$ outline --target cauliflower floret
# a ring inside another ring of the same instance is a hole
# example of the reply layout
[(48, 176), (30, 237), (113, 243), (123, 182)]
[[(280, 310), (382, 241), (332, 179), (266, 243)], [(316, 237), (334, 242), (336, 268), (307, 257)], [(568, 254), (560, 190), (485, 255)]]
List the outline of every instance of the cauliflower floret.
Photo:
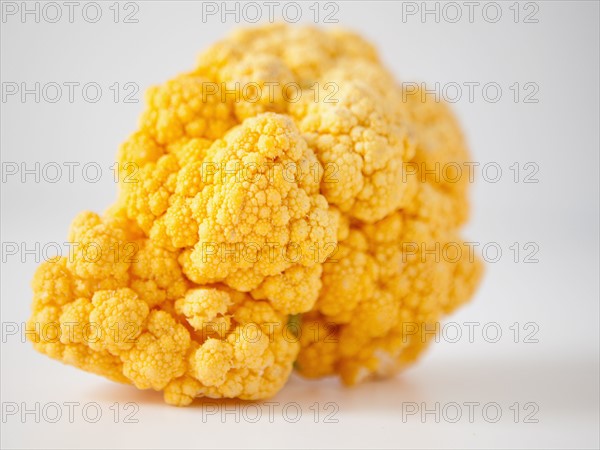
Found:
[(135, 257), (135, 262), (131, 267), (132, 280), (131, 285), (144, 299), (151, 307), (166, 301), (173, 301), (184, 295), (191, 284), (185, 277), (178, 261), (180, 252), (166, 249), (156, 245), (150, 240), (143, 239), (136, 243), (137, 251)]
[[(59, 320), (61, 325), (60, 336), (60, 340), (62, 344), (75, 343), (85, 343), (91, 336), (92, 330), (88, 329), (90, 321), (89, 317), (94, 307), (91, 301), (86, 298), (80, 298), (63, 306)], [(92, 332), (98, 334), (97, 329)]]
[(191, 374), (200, 384), (198, 393), (210, 397), (237, 397), (248, 400), (266, 398), (275, 394), (284, 384), (292, 369), (292, 364), (299, 349), (299, 342), (286, 328), (288, 324), (287, 317), (277, 312), (266, 302), (256, 302), (246, 297), (239, 297), (233, 316), (236, 324), (225, 340), (207, 339), (192, 355), (190, 360)]
[[(236, 290), (247, 291), (255, 289), (267, 278), (290, 277), (283, 272), (298, 264), (309, 268), (324, 261), (328, 255), (323, 251), (316, 253), (313, 249), (336, 243), (337, 214), (329, 209), (326, 199), (318, 194), (319, 178), (305, 176), (307, 166), (319, 164), (291, 121), (285, 117), (269, 113), (247, 120), (239, 127), (233, 129), (221, 140), (215, 142), (209, 151), (211, 161), (205, 161), (204, 167), (213, 166), (214, 171), (207, 171), (202, 189), (187, 202), (192, 216), (198, 225), (197, 243), (183, 251), (181, 259), (185, 274), (197, 284), (223, 282)], [(308, 310), (315, 301), (318, 290), (318, 279), (311, 277), (312, 286), (299, 284), (292, 297), (310, 294), (301, 301), (291, 298), (282, 303), (280, 294), (275, 304), (283, 313), (295, 313)], [(176, 235), (183, 224), (175, 222), (165, 229), (168, 235)], [(271, 300), (277, 293), (269, 289), (261, 292)], [(173, 203), (178, 207), (183, 202), (176, 198)], [(176, 216), (186, 218), (185, 213)]]
[[(94, 351), (86, 344), (91, 338), (83, 331), (89, 323), (87, 316), (80, 314), (86, 310), (85, 304), (87, 299), (79, 299), (72, 303), (74, 308), (70, 308), (70, 303), (65, 304), (62, 309), (52, 300), (45, 304), (34, 304), (33, 312), (26, 325), (26, 337), (32, 341), (35, 349), (53, 358), (87, 371), (101, 375), (118, 382), (127, 382), (126, 378), (122, 373), (122, 365), (119, 358), (105, 351)], [(35, 291), (44, 296), (54, 289), (46, 283), (45, 290)]]
[[(341, 249), (352, 246), (356, 249), (339, 251), (339, 264), (325, 265), (324, 283), (325, 288), (308, 320), (312, 320), (311, 329), (324, 330), (329, 328), (330, 332), (303, 336), (301, 352), (298, 359), (299, 370), (308, 377), (317, 377), (339, 373), (346, 384), (354, 384), (370, 377), (392, 374), (417, 357), (431, 340), (431, 334), (422, 336), (421, 330), (432, 329), (444, 314), (451, 312), (471, 296), (481, 275), (481, 263), (464, 250), (454, 262), (426, 252), (438, 245), (459, 242), (455, 233), (438, 229), (437, 224), (412, 217), (404, 217), (399, 214), (363, 228), (373, 238), (369, 240), (358, 238), (364, 232), (354, 229), (350, 231), (349, 238), (341, 243)], [(356, 267), (357, 258), (369, 259), (371, 270), (359, 269), (354, 275), (342, 276), (336, 274), (345, 272), (345, 267)], [(330, 266), (334, 272), (327, 279), (327, 271)], [(431, 190), (431, 195), (443, 195)], [(397, 234), (390, 234), (390, 230), (398, 230)]]
[(68, 240), (71, 244), (72, 251), (67, 259), (66, 268), (81, 280), (85, 281), (89, 286), (77, 286), (85, 292), (93, 288), (106, 289), (114, 289), (120, 284), (127, 284), (129, 277), (129, 269), (131, 262), (127, 256), (129, 240), (126, 232), (122, 229), (111, 227), (107, 224), (102, 222), (101, 218), (96, 214), (91, 212), (85, 212), (78, 215), (71, 224)]
[(92, 298), (93, 309), (89, 312), (89, 322), (97, 327), (98, 334), (97, 339), (88, 344), (94, 350), (106, 350), (113, 354), (118, 355), (123, 351), (131, 348), (142, 331), (142, 326), (149, 313), (148, 304), (139, 298), (133, 290), (124, 288), (113, 291), (97, 291)]
[(67, 266), (67, 257), (60, 257), (58, 259), (44, 262), (37, 268), (31, 284), (34, 293), (33, 300), (33, 308), (36, 309), (48, 304), (54, 304), (61, 306), (72, 301), (74, 294), (74, 281)]
[(227, 314), (228, 307), (232, 304), (231, 296), (226, 291), (213, 288), (196, 288), (188, 291), (184, 298), (180, 299), (175, 302), (175, 309), (177, 313), (185, 316), (188, 322), (196, 331), (208, 334), (216, 333), (221, 338), (225, 336), (229, 330), (231, 325), (231, 316)]
[(148, 318), (147, 331), (141, 334), (131, 349), (123, 352), (120, 355), (123, 362), (123, 374), (133, 382), (140, 389), (152, 388), (156, 390), (161, 390), (174, 378), (181, 376), (185, 373), (186, 365), (184, 359), (190, 344), (190, 338), (189, 333), (185, 327), (177, 322), (171, 315), (164, 311), (152, 311)]
[(205, 386), (218, 386), (224, 383), (227, 378), (227, 374), (231, 368), (233, 363), (233, 349), (230, 343), (215, 339), (208, 339), (198, 349), (193, 356), (191, 361), (192, 371), (192, 375)]
[(222, 97), (219, 92), (212, 93), (214, 85), (210, 80), (189, 74), (184, 74), (158, 87), (150, 88), (145, 95), (149, 107), (143, 114), (140, 121), (140, 128), (145, 131), (160, 145), (167, 146), (175, 144), (180, 138), (201, 138), (216, 139), (220, 137), (231, 127), (235, 124), (230, 103), (222, 101)]
[(380, 94), (370, 85), (362, 81), (340, 82), (337, 102), (311, 102), (295, 114), (301, 130), (305, 135), (310, 146), (315, 148), (315, 153), (324, 166), (335, 168), (328, 179), (322, 185), (322, 190), (328, 201), (337, 206), (345, 213), (364, 222), (376, 221), (408, 203), (407, 190), (404, 186), (404, 162), (409, 160), (414, 153), (414, 146), (409, 137), (406, 120), (400, 115), (393, 114), (394, 99), (382, 102)]
[(294, 265), (283, 272), (279, 275), (268, 277), (255, 289), (250, 292), (255, 299), (268, 299), (273, 305), (278, 310), (291, 313), (301, 311), (307, 311), (311, 309), (318, 297), (322, 286), (321, 278), (322, 270), (322, 265), (315, 265), (308, 267), (298, 265)]

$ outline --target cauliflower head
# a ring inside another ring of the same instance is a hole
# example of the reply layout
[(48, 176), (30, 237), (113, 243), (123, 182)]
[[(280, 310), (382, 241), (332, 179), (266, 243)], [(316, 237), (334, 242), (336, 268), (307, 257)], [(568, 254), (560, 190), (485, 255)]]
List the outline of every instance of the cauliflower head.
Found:
[(259, 399), (273, 396), (285, 383), (294, 365), (304, 377), (338, 375), (349, 385), (371, 377), (392, 375), (416, 358), (430, 342), (414, 329), (433, 326), (472, 296), (482, 273), (481, 263), (467, 251), (441, 260), (435, 249), (460, 243), (460, 227), (468, 217), (468, 178), (428, 176), (432, 168), (461, 165), (469, 156), (460, 128), (448, 106), (413, 92), (408, 96), (381, 63), (372, 45), (349, 31), (272, 25), (239, 30), (201, 54), (192, 70), (147, 91), (146, 106), (137, 129), (118, 150), (119, 190), (117, 200), (102, 217), (90, 212), (80, 213), (72, 223), (68, 240), (76, 244), (74, 253), (41, 264), (33, 279), (34, 300), (27, 332), (36, 349), (63, 362), (142, 389), (162, 390), (167, 403), (186, 406), (196, 397)]

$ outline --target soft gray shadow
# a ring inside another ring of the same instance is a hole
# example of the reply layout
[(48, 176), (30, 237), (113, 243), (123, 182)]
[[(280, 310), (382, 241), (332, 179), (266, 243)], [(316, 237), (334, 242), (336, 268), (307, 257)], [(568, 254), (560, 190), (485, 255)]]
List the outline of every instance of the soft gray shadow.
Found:
[[(276, 411), (285, 405), (293, 402), (298, 403), (304, 411), (317, 402), (321, 405), (333, 401), (342, 411), (397, 411), (403, 402), (429, 403), (442, 402), (497, 402), (503, 404), (531, 402), (543, 403), (545, 412), (557, 409), (594, 413), (598, 411), (598, 361), (584, 358), (568, 360), (528, 359), (513, 360), (506, 358), (479, 362), (470, 361), (428, 360), (418, 364), (393, 378), (368, 382), (352, 387), (343, 386), (337, 379), (331, 378), (308, 380), (294, 374), (283, 389), (273, 398), (259, 403), (272, 402)], [(103, 383), (91, 389), (90, 396), (98, 401), (115, 402), (135, 402), (141, 405), (163, 405), (162, 393), (149, 390), (141, 391), (132, 386)], [(248, 401), (199, 398), (192, 403), (191, 408), (202, 408), (208, 405), (231, 405), (253, 403)]]

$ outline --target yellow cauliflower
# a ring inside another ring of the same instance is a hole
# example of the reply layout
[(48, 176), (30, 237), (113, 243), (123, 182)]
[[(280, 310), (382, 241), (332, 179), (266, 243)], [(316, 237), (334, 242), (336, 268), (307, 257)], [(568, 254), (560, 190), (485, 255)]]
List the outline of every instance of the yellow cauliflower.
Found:
[(468, 177), (455, 175), (469, 157), (458, 123), (446, 105), (423, 99), (418, 91), (407, 95), (381, 63), (373, 46), (349, 31), (274, 25), (239, 30), (201, 54), (195, 68), (147, 92), (147, 105), (137, 129), (119, 149), (119, 196), (103, 217), (85, 211), (74, 219), (68, 239), (76, 245), (71, 255), (41, 265), (33, 279), (33, 312), (28, 325), (35, 348), (53, 358), (143, 389), (163, 390), (166, 402), (186, 406), (197, 396), (257, 399), (273, 396), (285, 383), (294, 365), (306, 377), (338, 375), (349, 385), (371, 377), (392, 375), (415, 359), (430, 342), (414, 329), (429, 329), (473, 295), (481, 275), (482, 265), (464, 249), (452, 259), (441, 248), (460, 246), (459, 227), (468, 219)]
[[(71, 227), (70, 238), (80, 251), (40, 265), (31, 284), (34, 292), (33, 313), (27, 324), (27, 334), (36, 349), (64, 362), (120, 382), (131, 383), (141, 389), (165, 390), (165, 401), (178, 405), (188, 404), (198, 395), (257, 399), (272, 395), (282, 387), (288, 377), (299, 349), (298, 339), (288, 339), (285, 333), (288, 317), (278, 312), (267, 302), (254, 300), (247, 294), (230, 290), (225, 285), (198, 286), (186, 278), (178, 262), (179, 252), (160, 248), (142, 234), (135, 223), (118, 218), (119, 211), (114, 210), (115, 216), (102, 217), (85, 211), (76, 217)], [(84, 249), (89, 242), (94, 242), (94, 253)]]

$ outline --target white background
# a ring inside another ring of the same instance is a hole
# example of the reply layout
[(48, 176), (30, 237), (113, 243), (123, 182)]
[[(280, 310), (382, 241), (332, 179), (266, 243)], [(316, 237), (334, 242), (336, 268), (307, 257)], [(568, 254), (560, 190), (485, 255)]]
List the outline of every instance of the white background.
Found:
[[(213, 416), (214, 403), (199, 402), (184, 409), (164, 405), (160, 394), (118, 385), (43, 357), (6, 328), (27, 320), (31, 295), (29, 283), (37, 264), (32, 255), (3, 255), (1, 286), (2, 343), (1, 364), (2, 407), (16, 403), (20, 409), (59, 403), (63, 416), (56, 424), (32, 415), (2, 415), (2, 448), (201, 448), (218, 447), (234, 448), (491, 447), (595, 448), (599, 447), (598, 312), (599, 12), (598, 2), (537, 2), (536, 23), (523, 23), (524, 4), (517, 24), (510, 2), (501, 4), (502, 18), (493, 24), (481, 12), (486, 2), (480, 2), (470, 24), (466, 4), (458, 2), (464, 16), (454, 24), (448, 8), (437, 24), (434, 16), (402, 16), (402, 2), (339, 2), (338, 24), (355, 29), (376, 44), (385, 63), (400, 81), (499, 83), (503, 95), (496, 104), (485, 100), (478, 89), (471, 103), (465, 94), (455, 105), (476, 162), (496, 162), (504, 171), (498, 183), (485, 182), (480, 172), (472, 191), (473, 217), (464, 235), (476, 242), (497, 242), (504, 251), (500, 262), (487, 264), (486, 276), (475, 299), (451, 318), (466, 333), (465, 322), (478, 322), (472, 343), (465, 334), (457, 344), (445, 340), (433, 346), (418, 364), (396, 378), (347, 390), (333, 380), (313, 382), (294, 377), (274, 401), (272, 421), (268, 405), (260, 404), (262, 416), (255, 424), (256, 408), (236, 403), (219, 404)], [(110, 170), (118, 145), (133, 131), (144, 103), (113, 103), (110, 85), (134, 81), (142, 90), (192, 67), (197, 54), (237, 25), (232, 16), (224, 23), (216, 16), (203, 23), (201, 4), (188, 2), (138, 2), (137, 23), (114, 23), (110, 3), (102, 3), (103, 18), (96, 24), (86, 23), (78, 9), (73, 22), (36, 23), (31, 15), (24, 24), (18, 15), (3, 17), (1, 36), (1, 82), (97, 82), (104, 90), (99, 103), (86, 103), (78, 93), (74, 102), (20, 102), (18, 95), (2, 100), (1, 145), (3, 163), (97, 162), (104, 171), (98, 183), (87, 183), (78, 169), (73, 184), (64, 176), (56, 184), (11, 176), (1, 184), (2, 241), (33, 244), (64, 241), (70, 220), (81, 210), (103, 211), (115, 199), (116, 189)], [(514, 182), (510, 164), (537, 163), (539, 183)], [(514, 263), (513, 242), (538, 244), (537, 263)], [(514, 102), (514, 82), (538, 84), (537, 103)], [(94, 402), (101, 407), (102, 417), (96, 424), (84, 419), (81, 408)], [(442, 415), (407, 415), (407, 407), (434, 409), (437, 402)], [(481, 330), (490, 321), (503, 332), (495, 344)], [(536, 403), (535, 423), (525, 423), (525, 403)], [(497, 403), (503, 416), (493, 424), (494, 410), (481, 411), (484, 404)], [(127, 402), (137, 403), (136, 423), (126, 423), (124, 413), (133, 411)], [(78, 402), (72, 424), (65, 402)], [(312, 21), (308, 2), (302, 6), (304, 22)], [(465, 402), (478, 402), (471, 422)], [(455, 402), (461, 406), (462, 418), (453, 424)], [(333, 410), (328, 401), (338, 406), (331, 423), (324, 418)], [(530, 343), (523, 342), (530, 332), (539, 328)], [(292, 424), (297, 405), (303, 416)], [(514, 322), (521, 331), (515, 344)], [(515, 424), (514, 402), (521, 412)], [(56, 411), (46, 409), (46, 416), (53, 417)], [(114, 408), (121, 412), (115, 424)], [(316, 424), (314, 409), (321, 410)]]

